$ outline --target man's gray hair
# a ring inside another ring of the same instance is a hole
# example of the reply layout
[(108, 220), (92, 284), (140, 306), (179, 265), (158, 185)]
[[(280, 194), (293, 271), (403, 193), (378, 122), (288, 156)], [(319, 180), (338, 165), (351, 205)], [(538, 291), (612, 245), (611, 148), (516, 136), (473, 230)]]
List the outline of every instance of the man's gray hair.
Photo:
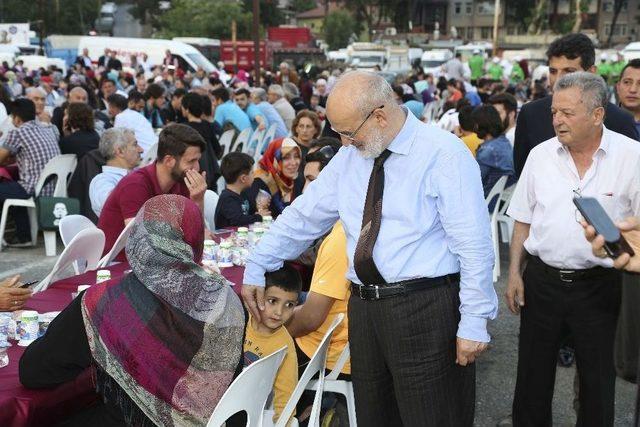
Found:
[(43, 97), (47, 97), (47, 94), (45, 90), (40, 87), (30, 87), (26, 89), (25, 94), (27, 96), (28, 96), (33, 93), (33, 94), (37, 94)]
[(100, 139), (99, 144), (99, 151), (106, 160), (110, 160), (114, 158), (117, 149), (125, 147), (129, 142), (131, 137), (135, 138), (135, 134), (132, 129), (118, 127), (120, 128), (112, 128), (105, 130)]
[(380, 75), (373, 72), (356, 70), (347, 72), (340, 76), (337, 85), (343, 79), (355, 73), (361, 74), (365, 82), (352, 96), (352, 105), (360, 112), (363, 117), (370, 113), (374, 109), (386, 104), (394, 99), (394, 93), (390, 84)]
[(606, 108), (608, 101), (608, 89), (606, 84), (602, 77), (594, 73), (579, 71), (562, 76), (556, 83), (554, 87), (554, 92), (575, 87), (581, 91), (583, 101), (587, 106), (590, 112), (599, 107)]
[(299, 95), (299, 91), (295, 84), (294, 84), (290, 82), (287, 82), (283, 84), (283, 90), (285, 94), (285, 97), (290, 101), (294, 98), (298, 97)]
[(270, 93), (272, 93), (280, 97), (281, 98), (285, 97), (285, 93), (282, 86), (277, 84), (273, 84), (269, 86), (268, 91)]
[(255, 88), (251, 90), (251, 94), (256, 96), (261, 102), (263, 102), (267, 101), (267, 92), (262, 88)]

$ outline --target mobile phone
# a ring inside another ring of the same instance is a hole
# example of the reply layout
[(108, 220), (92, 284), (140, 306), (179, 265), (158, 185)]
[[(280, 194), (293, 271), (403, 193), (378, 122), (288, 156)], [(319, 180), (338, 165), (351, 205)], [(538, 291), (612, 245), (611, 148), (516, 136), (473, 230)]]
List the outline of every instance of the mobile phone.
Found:
[(18, 287), (20, 288), (27, 288), (39, 282), (37, 281), (39, 280), (34, 280), (36, 281), (27, 282)]
[(575, 205), (586, 221), (588, 223), (593, 226), (596, 232), (605, 238), (605, 243), (604, 248), (608, 256), (615, 259), (623, 253), (627, 253), (631, 256), (635, 255), (633, 250), (600, 204), (597, 199), (589, 197), (580, 197), (572, 199)]

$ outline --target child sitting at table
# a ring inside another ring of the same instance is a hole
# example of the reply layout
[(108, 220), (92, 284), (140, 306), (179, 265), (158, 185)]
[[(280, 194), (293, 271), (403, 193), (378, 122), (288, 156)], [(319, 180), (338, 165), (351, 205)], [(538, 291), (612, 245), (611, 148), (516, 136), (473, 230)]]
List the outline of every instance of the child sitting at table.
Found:
[(268, 210), (258, 210), (258, 213), (250, 214), (250, 203), (240, 194), (245, 190), (251, 188), (254, 179), (252, 170), (254, 163), (253, 158), (245, 153), (235, 152), (231, 152), (222, 159), (221, 166), (221, 171), (226, 183), (226, 187), (221, 193), (216, 207), (214, 220), (216, 228), (221, 228), (243, 226), (262, 221), (262, 216), (267, 216), (271, 214)]
[(287, 352), (275, 379), (273, 401), (275, 412), (273, 421), (276, 422), (287, 403), (298, 381), (298, 371), (297, 356), (294, 342), (284, 325), (291, 318), (301, 290), (301, 279), (299, 273), (292, 267), (285, 264), (280, 270), (265, 274), (265, 290), (264, 295), (265, 307), (261, 314), (261, 321), (250, 316), (247, 324), (244, 345), (244, 365), (246, 366), (259, 359), (269, 355), (287, 345)]

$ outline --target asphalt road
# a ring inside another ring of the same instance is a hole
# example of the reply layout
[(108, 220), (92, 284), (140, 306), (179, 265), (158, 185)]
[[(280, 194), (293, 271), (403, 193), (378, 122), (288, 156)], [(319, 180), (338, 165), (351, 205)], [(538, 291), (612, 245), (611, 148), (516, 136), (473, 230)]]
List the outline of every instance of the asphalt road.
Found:
[[(510, 314), (502, 299), (506, 286), (507, 248), (504, 244), (501, 248), (502, 268), (503, 274), (495, 285), (500, 301), (500, 309), (497, 319), (489, 324), (492, 341), (489, 348), (477, 362), (476, 416), (474, 425), (485, 427), (495, 426), (497, 422), (510, 414), (516, 375), (519, 318)], [(9, 275), (21, 273), (25, 281), (40, 279), (47, 275), (55, 262), (55, 257), (44, 257), (44, 247), (41, 240), (39, 247), (28, 249), (6, 249), (0, 253), (0, 279)], [(573, 410), (573, 381), (575, 369), (558, 367), (553, 408), (554, 426), (568, 426), (575, 425), (575, 414)], [(628, 426), (632, 424), (636, 392), (636, 386), (619, 379), (616, 384), (616, 417), (615, 426)], [(63, 249), (58, 239), (58, 253)]]
[(131, 5), (118, 5), (115, 18), (114, 27), (114, 37), (143, 37), (143, 26), (129, 14), (128, 10), (133, 6)]

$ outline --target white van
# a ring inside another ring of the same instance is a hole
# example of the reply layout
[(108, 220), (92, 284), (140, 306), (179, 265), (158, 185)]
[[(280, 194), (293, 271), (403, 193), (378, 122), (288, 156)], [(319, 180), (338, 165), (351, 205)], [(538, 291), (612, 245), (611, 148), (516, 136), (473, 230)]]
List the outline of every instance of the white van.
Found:
[(432, 74), (436, 79), (443, 74), (442, 69), (442, 65), (452, 58), (453, 58), (453, 52), (448, 49), (434, 49), (423, 52), (421, 60), (421, 65), (425, 74)]
[(86, 36), (81, 38), (78, 47), (78, 55), (81, 55), (84, 48), (88, 49), (89, 55), (93, 62), (97, 62), (99, 57), (103, 55), (106, 48), (116, 51), (118, 59), (122, 62), (123, 66), (130, 66), (130, 55), (136, 55), (140, 60), (142, 54), (146, 53), (151, 64), (156, 65), (161, 65), (167, 49), (177, 58), (181, 66), (187, 71), (195, 71), (198, 67), (202, 67), (207, 73), (218, 72), (217, 68), (195, 48), (188, 44), (178, 41), (158, 39), (103, 37)]

